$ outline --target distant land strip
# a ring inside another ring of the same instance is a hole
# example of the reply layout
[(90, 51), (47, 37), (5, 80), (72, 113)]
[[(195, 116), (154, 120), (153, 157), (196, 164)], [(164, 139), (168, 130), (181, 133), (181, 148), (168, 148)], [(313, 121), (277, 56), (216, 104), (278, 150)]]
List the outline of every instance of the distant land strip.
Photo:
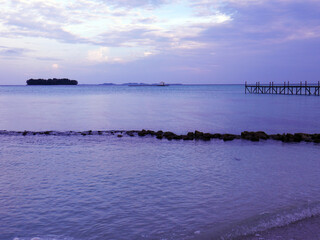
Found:
[(0, 135), (9, 135), (13, 136), (17, 135), (26, 136), (43, 135), (66, 136), (79, 135), (83, 136), (96, 135), (114, 135), (120, 138), (126, 135), (127, 136), (134, 137), (136, 136), (143, 137), (147, 136), (154, 137), (160, 140), (162, 139), (166, 139), (170, 141), (175, 140), (192, 141), (196, 140), (201, 141), (209, 141), (213, 139), (219, 139), (225, 141), (231, 141), (237, 139), (241, 139), (250, 141), (255, 142), (262, 140), (270, 140), (281, 141), (286, 143), (297, 142), (307, 142), (320, 143), (320, 134), (295, 133), (271, 134), (269, 135), (262, 131), (253, 132), (245, 131), (239, 135), (235, 134), (207, 133), (202, 132), (198, 131), (193, 132), (189, 132), (186, 134), (179, 135), (169, 131), (158, 131), (146, 130), (131, 130), (127, 131), (123, 130), (91, 131), (93, 130), (85, 131), (14, 131), (0, 130)]

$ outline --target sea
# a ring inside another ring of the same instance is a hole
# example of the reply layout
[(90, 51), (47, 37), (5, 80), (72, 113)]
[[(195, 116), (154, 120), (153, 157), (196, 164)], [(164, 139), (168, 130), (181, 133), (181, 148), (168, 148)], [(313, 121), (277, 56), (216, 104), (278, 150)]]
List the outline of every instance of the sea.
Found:
[[(0, 240), (7, 240), (150, 240), (269, 239), (320, 239), (320, 143), (286, 143), (270, 140), (255, 142), (240, 140), (225, 142), (219, 139), (208, 141), (159, 140), (151, 136), (135, 137), (105, 134), (84, 136), (66, 133), (70, 131), (154, 130), (171, 131), (181, 134), (196, 130), (205, 132), (239, 134), (243, 131), (264, 131), (269, 134), (278, 133), (320, 133), (320, 97), (258, 94), (245, 94), (243, 85), (175, 85), (162, 87), (152, 86), (79, 85), (75, 86), (0, 86), (0, 131), (0, 149)], [(10, 131), (59, 131), (58, 135), (11, 134)]]

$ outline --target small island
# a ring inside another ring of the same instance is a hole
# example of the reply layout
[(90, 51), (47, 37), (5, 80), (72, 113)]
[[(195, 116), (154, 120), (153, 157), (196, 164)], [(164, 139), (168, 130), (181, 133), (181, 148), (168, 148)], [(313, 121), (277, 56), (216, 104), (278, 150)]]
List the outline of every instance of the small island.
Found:
[(70, 80), (66, 78), (59, 79), (55, 78), (51, 79), (30, 79), (26, 81), (27, 85), (76, 85), (79, 83), (75, 80)]

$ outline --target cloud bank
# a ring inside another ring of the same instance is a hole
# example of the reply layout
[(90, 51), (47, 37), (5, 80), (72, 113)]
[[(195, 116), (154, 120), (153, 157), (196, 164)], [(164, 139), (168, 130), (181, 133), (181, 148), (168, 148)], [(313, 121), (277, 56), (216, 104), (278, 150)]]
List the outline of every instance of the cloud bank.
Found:
[[(0, 61), (4, 64), (18, 67), (21, 74), (12, 74), (9, 68), (0, 69), (4, 74), (0, 79), (0, 83), (22, 83), (26, 74), (31, 74), (52, 77), (52, 69), (59, 69), (59, 73), (65, 77), (76, 78), (85, 83), (116, 82), (141, 81), (150, 82), (155, 81), (201, 83), (240, 83), (246, 80), (253, 81), (283, 81), (288, 80), (297, 81), (302, 78), (313, 81), (320, 73), (315, 62), (320, 60), (316, 50), (319, 44), (320, 32), (320, 2), (313, 0), (201, 0), (196, 1), (186, 0), (169, 1), (165, 0), (80, 0), (76, 1), (40, 0), (14, 0), (8, 1), (0, 0)], [(23, 62), (28, 61), (27, 67)]]

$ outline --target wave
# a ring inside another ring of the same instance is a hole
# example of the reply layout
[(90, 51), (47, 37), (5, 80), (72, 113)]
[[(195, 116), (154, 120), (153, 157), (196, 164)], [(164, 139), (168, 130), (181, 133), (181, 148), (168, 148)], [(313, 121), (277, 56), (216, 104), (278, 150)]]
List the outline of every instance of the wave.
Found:
[[(320, 217), (320, 201), (319, 203), (311, 204), (299, 208), (291, 209), (286, 209), (274, 214), (268, 213), (264, 213), (258, 216), (253, 217), (236, 224), (232, 227), (224, 230), (217, 234), (217, 233), (210, 234), (198, 231), (193, 232), (192, 236), (187, 237), (183, 238), (169, 237), (168, 239), (172, 239), (176, 240), (181, 239), (219, 239), (223, 240), (236, 239), (240, 239), (248, 237), (253, 236), (259, 233), (265, 232), (272, 229), (277, 228), (285, 227), (300, 221), (308, 220), (315, 217)], [(13, 238), (13, 240), (77, 240), (71, 237), (59, 236), (48, 235), (50, 236), (18, 237)], [(150, 239), (166, 239), (168, 238), (152, 238)], [(148, 237), (143, 239), (149, 239)]]
[(49, 235), (47, 236), (42, 236), (26, 237), (16, 237), (12, 239), (14, 240), (77, 240), (75, 239), (70, 237), (60, 236), (53, 235)]
[(313, 204), (308, 204), (305, 206), (293, 209), (289, 209), (283, 210), (275, 214), (265, 213), (260, 215), (260, 216), (245, 220), (245, 221), (237, 224), (237, 226), (233, 227), (232, 230), (227, 233), (220, 235), (220, 239), (224, 240), (231, 239), (239, 238), (253, 235), (270, 230), (275, 228), (279, 228), (287, 226), (295, 223), (301, 221), (307, 220), (316, 217), (320, 217), (320, 202)]

